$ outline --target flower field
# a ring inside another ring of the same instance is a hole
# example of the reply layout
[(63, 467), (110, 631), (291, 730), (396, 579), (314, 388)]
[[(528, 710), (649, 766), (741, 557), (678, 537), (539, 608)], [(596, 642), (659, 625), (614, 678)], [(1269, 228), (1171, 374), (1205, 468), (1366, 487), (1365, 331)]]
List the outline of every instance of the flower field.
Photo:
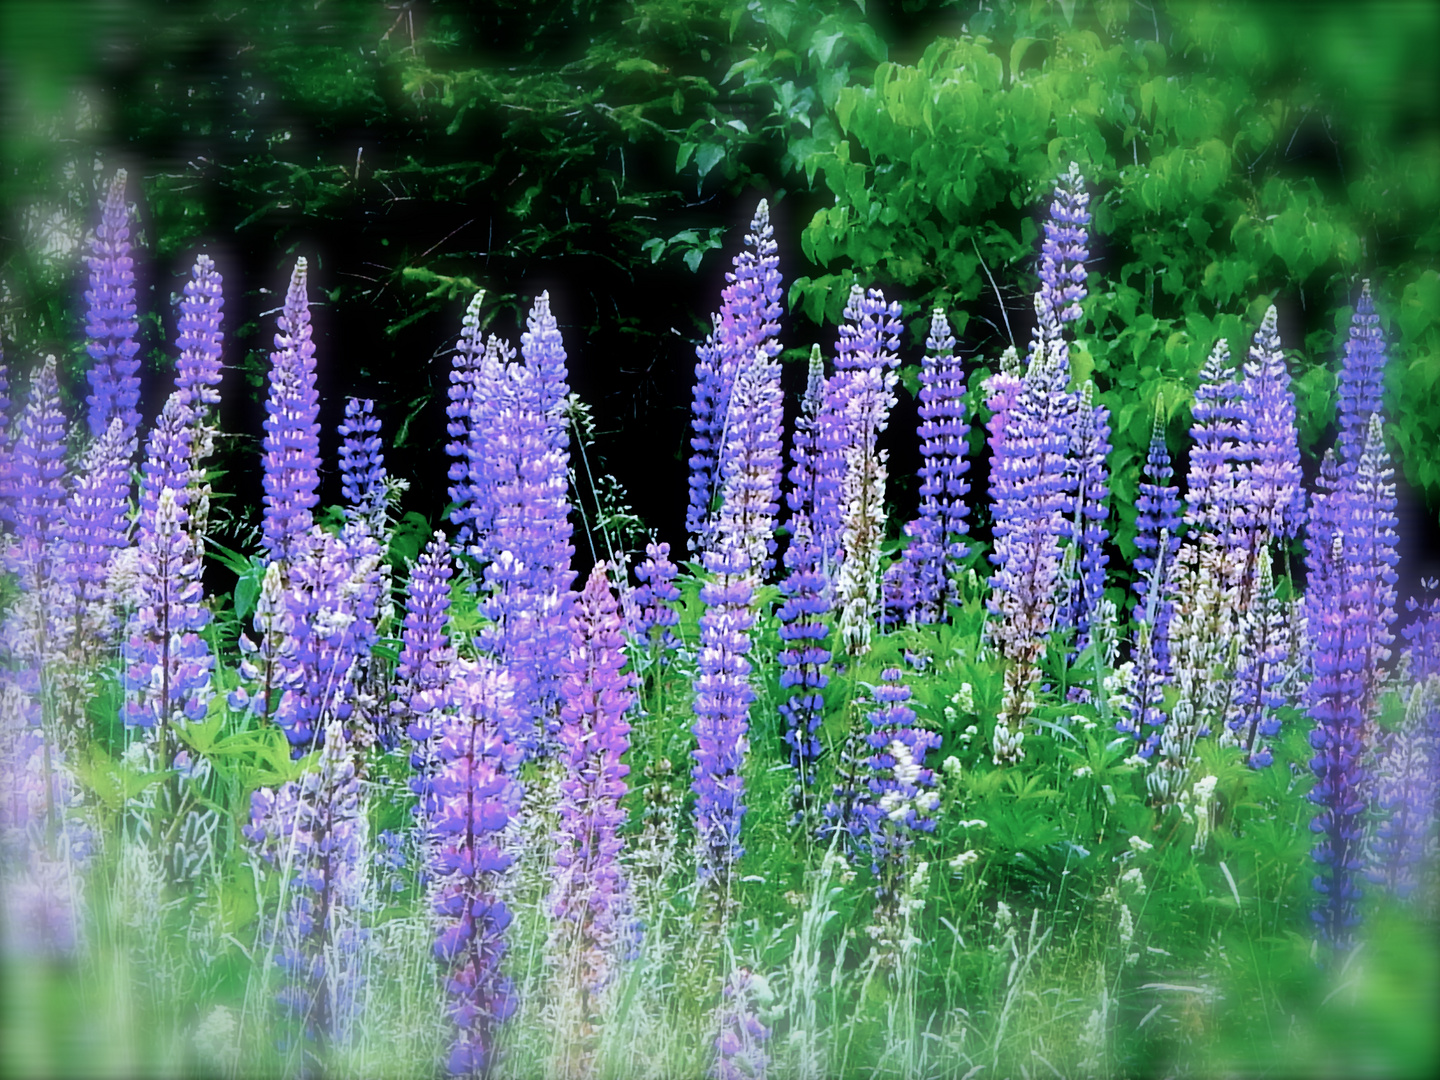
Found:
[[(1046, 201), (1030, 342), (979, 364), (959, 354), (950, 311), (933, 310), (922, 356), (906, 355), (900, 305), (857, 284), (796, 393), (779, 359), (789, 331), (770, 207), (759, 202), (696, 358), (685, 552), (655, 541), (637, 552), (583, 512), (590, 437), (555, 294), (536, 295), (517, 344), (491, 332), (484, 292), (473, 296), (449, 356), (445, 520), (410, 550), (397, 542), (404, 478), (390, 475), (375, 402), (351, 397), (335, 433), (321, 431), (314, 333), (310, 261), (297, 258), (274, 318), (260, 447), (263, 500), (249, 545), (222, 544), (212, 529), (226, 478), (210, 467), (227, 362), (226, 281), (201, 253), (178, 305), (163, 409), (144, 423), (128, 175), (113, 173), (88, 258), (84, 409), (67, 413), (54, 357), (13, 357), (0, 370), (0, 508), (4, 548), (0, 840), (4, 940), (0, 1067), (8, 1074), (625, 1077), (1424, 1075), (1436, 1062), (1440, 599), (1397, 595), (1397, 500), (1382, 407), (1385, 298), (1359, 286), (1338, 371), (1337, 433), (1314, 477), (1302, 470), (1294, 392), (1274, 306), (1239, 340), (1216, 339), (1177, 424), (1164, 400), (1142, 402), (1153, 432), (1134, 490), (1134, 559), (1116, 545), (1110, 413), (1070, 360), (1090, 291), (1104, 287), (1086, 177), (1070, 164)], [(919, 447), (919, 513), (887, 533), (890, 450), (901, 439)], [(321, 470), (339, 469), (343, 504), (320, 506)], [(902, 392), (918, 402), (914, 433), (890, 425)]]

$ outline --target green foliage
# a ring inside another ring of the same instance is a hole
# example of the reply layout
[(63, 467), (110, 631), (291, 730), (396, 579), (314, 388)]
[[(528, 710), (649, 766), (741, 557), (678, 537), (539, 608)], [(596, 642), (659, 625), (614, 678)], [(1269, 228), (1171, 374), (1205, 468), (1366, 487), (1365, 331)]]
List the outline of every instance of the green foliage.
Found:
[[(1117, 504), (1128, 509), (1157, 398), (1174, 433), (1184, 426), (1199, 367), (1219, 336), (1242, 358), (1259, 316), (1272, 298), (1282, 306), (1304, 453), (1318, 457), (1334, 414), (1334, 368), (1347, 329), (1326, 310), (1349, 307), (1361, 276), (1372, 276), (1393, 347), (1387, 426), (1407, 478), (1435, 502), (1440, 495), (1435, 317), (1440, 297), (1433, 261), (1440, 239), (1440, 165), (1433, 129), (1405, 160), (1429, 179), (1392, 203), (1377, 198), (1370, 186), (1379, 175), (1400, 183), (1393, 156), (1372, 125), (1353, 132), (1365, 179), (1341, 186), (1347, 163), (1326, 146), (1316, 179), (1286, 160), (1295, 140), (1314, 141), (1326, 78), (1355, 78), (1350, 66), (1312, 64), (1290, 80), (1289, 26), (1250, 14), (1243, 34), (1227, 26), (1231, 5), (1166, 4), (1154, 41), (1137, 34), (1139, 13), (1123, 4), (1075, 5), (1071, 14), (1023, 4), (975, 15), (967, 33), (934, 41), (913, 64), (881, 63), (868, 84), (858, 81), (840, 91), (832, 109), (841, 137), (815, 157), (834, 204), (815, 211), (801, 239), (806, 256), (829, 272), (793, 282), (790, 303), (812, 318), (837, 322), (851, 276), (902, 291), (910, 318), (935, 304), (984, 309), (997, 281), (1027, 283), (1003, 303), (1023, 310), (1036, 253), (1033, 208), (1044, 206), (1058, 171), (1078, 160), (1091, 192), (1097, 267), (1075, 351), (1076, 382), (1093, 375), (1112, 416)], [(1320, 34), (1329, 43), (1355, 24), (1397, 48), (1408, 21), (1393, 26), (1329, 7)], [(1120, 541), (1128, 555), (1133, 518), (1124, 510)], [(1006, 320), (1016, 341), (1027, 322)]]

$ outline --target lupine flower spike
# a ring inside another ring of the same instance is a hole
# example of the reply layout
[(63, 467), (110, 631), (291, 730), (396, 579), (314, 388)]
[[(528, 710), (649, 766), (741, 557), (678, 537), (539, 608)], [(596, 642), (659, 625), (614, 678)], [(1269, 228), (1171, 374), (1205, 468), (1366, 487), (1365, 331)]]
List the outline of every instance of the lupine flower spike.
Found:
[(1386, 361), (1386, 344), (1370, 291), (1370, 282), (1365, 280), (1353, 314), (1338, 382), (1339, 434), (1337, 438), (1337, 455), (1346, 468), (1355, 467), (1363, 453), (1370, 416), (1382, 408), (1383, 378)]
[(516, 1008), (513, 985), (502, 969), (510, 911), (497, 892), (500, 879), (512, 861), (501, 845), (501, 836), (519, 810), (523, 791), (517, 778), (523, 751), (504, 736), (516, 728), (513, 681), (490, 661), (457, 661), (448, 684), (433, 693), (430, 704), (444, 708), (434, 747), (436, 769), (432, 790), (439, 806), (429, 824), (431, 875), (436, 883), (432, 909), (442, 925), (433, 950), (443, 969), (449, 1015), (456, 1027), (447, 1062), (450, 1075), (472, 1077), (486, 1076), (495, 1061), (496, 1029)]
[[(867, 653), (880, 610), (880, 543), (883, 538), (888, 452), (879, 447), (879, 436), (886, 429), (895, 398), (898, 339), (901, 327), (899, 303), (887, 303), (879, 290), (863, 291), (857, 286), (852, 289), (840, 332), (835, 372), (827, 386), (822, 423), (822, 450), (820, 468), (829, 470), (843, 461), (838, 517), (841, 564), (834, 584), (839, 635), (847, 653), (855, 657)], [(817, 507), (817, 531), (825, 525)]]
[(769, 217), (768, 201), (761, 199), (745, 239), (746, 248), (735, 256), (733, 271), (727, 273), (720, 314), (713, 316), (713, 331), (697, 350), (696, 380), (692, 422), (693, 428), (689, 508), (686, 516), (692, 551), (704, 552), (715, 526), (716, 500), (721, 493), (725, 476), (726, 422), (738, 370), (759, 347), (771, 358), (780, 353), (778, 320), (781, 309), (781, 280), (778, 270), (778, 251)]
[(112, 418), (119, 416), (123, 426), (122, 441), (135, 439), (139, 424), (140, 385), (133, 261), (131, 257), (129, 209), (125, 200), (126, 170), (119, 169), (110, 184), (92, 247), (93, 255), (87, 258), (90, 286), (85, 295), (88, 305), (86, 320), (87, 350), (94, 363), (87, 376), (92, 392), (87, 398), (90, 436), (98, 438), (106, 431)]
[(743, 851), (739, 833), (745, 811), (743, 765), (748, 746), (749, 707), (756, 697), (749, 683), (749, 635), (755, 616), (751, 601), (758, 575), (769, 557), (778, 507), (782, 410), (777, 362), (759, 347), (737, 374), (727, 427), (726, 475), (714, 548), (705, 551), (704, 566), (713, 577), (702, 588), (700, 598), (706, 609), (700, 618), (700, 650), (694, 702), (696, 746), (692, 779), (701, 877), (723, 904), (728, 901), (731, 868)]
[[(598, 1013), (598, 1001), (610, 982), (630, 928), (630, 905), (627, 882), (620, 860), (628, 766), (621, 761), (629, 747), (630, 726), (625, 715), (633, 702), (632, 677), (621, 671), (625, 663), (622, 621), (602, 563), (597, 563), (575, 605), (568, 656), (560, 663), (563, 673), (559, 760), (563, 768), (555, 860), (556, 881), (548, 903), (553, 920), (552, 945), (560, 966), (563, 1000), (579, 1010), (578, 1025), (587, 1030)], [(588, 1063), (590, 1046), (575, 1047), (582, 1062)], [(582, 1064), (574, 1063), (577, 1071), (588, 1071)]]
[(327, 1048), (350, 1040), (358, 1014), (364, 932), (359, 923), (365, 876), (366, 821), (352, 751), (340, 721), (332, 721), (326, 733), (318, 768), (276, 790), (260, 789), (252, 795), (251, 821), (243, 830), (265, 862), (287, 877), (288, 907), (281, 913), (275, 956), (286, 983), (278, 995), (279, 1003), (299, 1025), (308, 1066), (323, 1067)]
[(308, 263), (303, 256), (296, 261), (275, 336), (276, 351), (272, 353), (263, 445), (263, 542), (268, 559), (290, 566), (308, 549), (313, 509), (318, 502), (319, 434), (315, 365), (306, 285)]

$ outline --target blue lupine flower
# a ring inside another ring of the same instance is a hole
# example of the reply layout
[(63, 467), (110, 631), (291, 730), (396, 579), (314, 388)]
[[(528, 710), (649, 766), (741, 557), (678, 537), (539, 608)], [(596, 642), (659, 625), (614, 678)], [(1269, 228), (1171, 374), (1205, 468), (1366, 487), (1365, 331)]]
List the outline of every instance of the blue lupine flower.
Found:
[(621, 760), (628, 750), (630, 726), (625, 715), (633, 703), (632, 676), (621, 672), (625, 664), (623, 628), (618, 606), (608, 584), (603, 563), (597, 563), (577, 600), (572, 618), (569, 655), (560, 663), (564, 674), (558, 756), (564, 770), (560, 784), (559, 824), (555, 833), (555, 886), (548, 901), (558, 945), (576, 967), (572, 974), (585, 1001), (593, 1001), (609, 983), (629, 929), (631, 907), (625, 875), (619, 857), (624, 843), (619, 831), (627, 816), (621, 804), (627, 790), (628, 766)]
[(94, 362), (87, 376), (92, 392), (87, 398), (90, 436), (98, 438), (106, 431), (112, 418), (120, 417), (124, 430), (122, 441), (135, 439), (140, 420), (138, 410), (140, 386), (133, 262), (131, 255), (129, 213), (125, 200), (126, 170), (120, 168), (111, 181), (92, 248), (94, 255), (87, 257), (90, 286), (85, 295), (88, 306), (86, 317), (87, 351)]
[(289, 565), (300, 557), (309, 543), (313, 508), (318, 503), (319, 435), (315, 364), (306, 287), (307, 261), (303, 256), (296, 261), (275, 336), (276, 351), (272, 353), (263, 444), (263, 543), (268, 559)]
[(767, 201), (761, 199), (744, 240), (746, 247), (734, 257), (734, 270), (727, 273), (720, 314), (713, 316), (713, 331), (697, 349), (696, 381), (692, 418), (693, 429), (689, 503), (687, 523), (692, 551), (701, 552), (708, 546), (715, 523), (716, 502), (724, 483), (725, 427), (737, 370), (759, 348), (772, 358), (780, 353), (778, 320), (781, 309), (781, 279), (778, 270), (778, 246), (774, 240)]

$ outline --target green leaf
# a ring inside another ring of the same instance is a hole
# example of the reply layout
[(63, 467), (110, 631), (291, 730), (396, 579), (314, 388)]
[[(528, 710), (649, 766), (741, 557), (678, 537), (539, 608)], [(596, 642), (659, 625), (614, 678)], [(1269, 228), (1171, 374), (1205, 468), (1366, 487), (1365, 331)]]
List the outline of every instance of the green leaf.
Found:
[(700, 146), (696, 154), (696, 162), (700, 178), (706, 176), (724, 156), (724, 149), (717, 143), (707, 143)]

